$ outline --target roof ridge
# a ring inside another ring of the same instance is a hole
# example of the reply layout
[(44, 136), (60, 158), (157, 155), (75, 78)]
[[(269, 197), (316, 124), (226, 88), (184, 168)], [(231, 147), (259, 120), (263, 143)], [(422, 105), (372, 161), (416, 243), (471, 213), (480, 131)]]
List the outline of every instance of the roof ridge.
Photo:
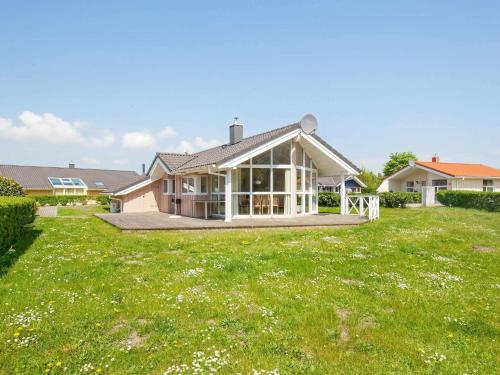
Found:
[[(297, 122), (290, 124), (277, 128), (260, 133), (255, 134), (247, 137), (242, 138), (239, 142), (233, 144), (236, 144), (244, 140), (247, 140), (252, 138), (261, 136), (274, 132), (279, 131), (288, 127), (296, 126), (300, 124), (300, 122)], [(226, 146), (231, 146), (231, 144), (227, 143), (223, 143), (223, 144), (216, 146), (203, 150), (197, 152), (190, 155), (197, 156), (201, 153), (209, 151), (220, 147)]]
[(51, 168), (71, 170), (89, 170), (106, 171), (127, 172), (132, 172), (138, 174), (136, 171), (132, 170), (109, 169), (91, 168), (82, 168), (78, 167), (72, 168), (67, 167), (51, 166), (45, 166), (29, 165), (9, 164), (0, 164), (0, 166), (19, 167), (40, 168)]
[(194, 154), (185, 153), (181, 153), (165, 152), (157, 152), (157, 155), (166, 155), (183, 156), (193, 156)]

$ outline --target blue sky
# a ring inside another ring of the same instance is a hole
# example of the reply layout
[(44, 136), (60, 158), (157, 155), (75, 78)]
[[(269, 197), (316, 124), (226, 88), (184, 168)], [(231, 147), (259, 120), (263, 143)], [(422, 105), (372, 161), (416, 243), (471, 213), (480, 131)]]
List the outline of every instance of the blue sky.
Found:
[(379, 171), (391, 151), (413, 151), (422, 159), (428, 159), (437, 152), (443, 161), (478, 162), (500, 167), (500, 1), (400, 1), (341, 1), (163, 2), (86, 1), (2, 2), (0, 18), (0, 163), (65, 166), (72, 159), (78, 166), (140, 170), (141, 163), (149, 163), (156, 151), (198, 150), (228, 140), (228, 123), (237, 115), (245, 125), (245, 136), (298, 121), (307, 112), (315, 114), (319, 121), (318, 133), (357, 164)]

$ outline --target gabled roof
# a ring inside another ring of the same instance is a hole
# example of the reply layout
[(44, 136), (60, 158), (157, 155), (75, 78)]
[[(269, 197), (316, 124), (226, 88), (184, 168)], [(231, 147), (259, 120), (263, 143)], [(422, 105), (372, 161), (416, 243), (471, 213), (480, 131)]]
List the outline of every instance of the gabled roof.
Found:
[[(318, 184), (321, 186), (336, 186), (340, 185), (340, 176), (330, 176), (326, 177), (319, 177), (318, 180)], [(346, 176), (345, 181), (353, 180), (357, 182), (360, 187), (366, 187), (366, 184), (357, 177), (355, 176)]]
[(300, 123), (295, 123), (293, 124), (245, 138), (234, 144), (226, 144), (205, 150), (191, 155), (193, 158), (177, 168), (178, 170), (182, 170), (215, 164), (219, 164), (234, 158), (272, 140), (288, 133), (293, 130), (300, 128)]
[[(194, 168), (215, 164), (220, 164), (236, 158), (260, 146), (272, 141), (293, 131), (301, 128), (300, 122), (297, 122), (286, 126), (245, 138), (234, 144), (225, 144), (192, 154), (157, 153), (157, 157), (161, 159), (172, 171), (182, 171)], [(356, 166), (321, 138), (315, 134), (311, 136), (350, 166), (357, 171), (360, 171)]]
[[(0, 165), (0, 176), (8, 177), (18, 182), (24, 189), (45, 190), (54, 189), (49, 181), (49, 177), (68, 178), (81, 178), (89, 190), (100, 190), (104, 192), (109, 192), (119, 187), (127, 184), (134, 183), (141, 178), (135, 171), (114, 170), (75, 168), (33, 166), (11, 165)], [(102, 182), (105, 186), (97, 186), (95, 182)]]
[(500, 177), (500, 169), (495, 168), (480, 164), (458, 163), (429, 162), (422, 161), (416, 161), (415, 164), (434, 170), (438, 172), (446, 174), (453, 177)]

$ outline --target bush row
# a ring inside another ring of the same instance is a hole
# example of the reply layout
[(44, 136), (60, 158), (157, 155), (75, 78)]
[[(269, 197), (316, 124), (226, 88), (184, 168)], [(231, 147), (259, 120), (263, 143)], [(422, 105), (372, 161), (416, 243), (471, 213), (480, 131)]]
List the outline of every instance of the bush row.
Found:
[(39, 205), (42, 206), (48, 205), (53, 206), (61, 205), (63, 206), (72, 205), (78, 203), (86, 205), (89, 200), (95, 200), (102, 205), (108, 205), (111, 198), (107, 195), (100, 195), (96, 197), (89, 197), (85, 195), (80, 195), (76, 196), (70, 195), (51, 195), (49, 196), (32, 196)]
[(318, 196), (318, 200), (319, 206), (328, 207), (339, 207), (340, 203), (340, 195), (339, 193), (331, 192), (320, 192)]
[(437, 200), (444, 205), (448, 206), (468, 208), (473, 208), (495, 212), (500, 212), (500, 192), (486, 192), (462, 191), (440, 190), (436, 196)]
[(385, 192), (379, 193), (380, 201), (380, 206), (390, 208), (405, 208), (408, 204), (417, 203), (421, 203), (421, 194), (418, 192)]
[[(407, 206), (407, 204), (414, 203), (421, 203), (421, 194), (417, 192), (413, 193), (407, 192), (386, 192), (379, 194), (380, 200), (380, 206), (384, 207), (395, 208), (403, 208)], [(319, 205), (326, 207), (338, 207), (340, 204), (340, 194), (332, 192), (320, 192), (319, 195)]]
[(88, 196), (82, 195), (75, 196), (71, 195), (51, 195), (49, 196), (32, 196), (40, 206), (46, 206), (44, 205), (55, 206), (60, 205), (65, 206), (69, 204), (75, 204), (77, 203), (86, 204), (88, 200)]
[(8, 249), (23, 235), (26, 225), (30, 224), (34, 221), (36, 212), (36, 204), (34, 199), (23, 197), (14, 197), (0, 196), (0, 253)]

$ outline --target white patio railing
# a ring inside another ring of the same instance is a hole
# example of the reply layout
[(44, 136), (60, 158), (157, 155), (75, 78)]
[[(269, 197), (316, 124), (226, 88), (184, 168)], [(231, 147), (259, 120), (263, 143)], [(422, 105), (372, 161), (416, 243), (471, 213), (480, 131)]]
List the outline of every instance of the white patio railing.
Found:
[(376, 195), (349, 195), (345, 197), (345, 214), (349, 215), (353, 215), (366, 216), (370, 221), (378, 219), (380, 215), (379, 204), (379, 197)]

